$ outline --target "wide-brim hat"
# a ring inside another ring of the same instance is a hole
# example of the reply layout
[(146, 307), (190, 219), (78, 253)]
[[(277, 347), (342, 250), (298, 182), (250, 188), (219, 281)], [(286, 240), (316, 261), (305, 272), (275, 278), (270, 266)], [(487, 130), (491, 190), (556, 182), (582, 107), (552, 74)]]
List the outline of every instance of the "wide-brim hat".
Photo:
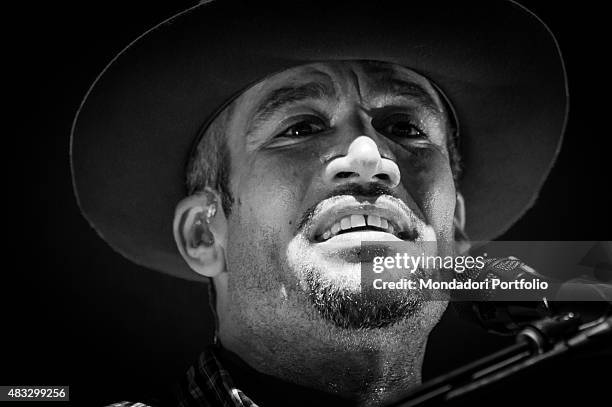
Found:
[(565, 70), (556, 40), (545, 24), (523, 6), (511, 1), (327, 1), (246, 2), (219, 0), (187, 9), (144, 33), (118, 54), (100, 74), (83, 100), (72, 127), (71, 154), (74, 188), (81, 210), (100, 236), (121, 254), (140, 265), (188, 279), (198, 279), (178, 253), (173, 237), (172, 226), (175, 206), (185, 195), (185, 168), (191, 149), (205, 125), (230, 99), (271, 74), (306, 63), (329, 60), (382, 60), (411, 68), (433, 81), (452, 103), (460, 125), (460, 148), (464, 169), (458, 186), (467, 203), (467, 233), (472, 240), (489, 241), (504, 232), (532, 205), (558, 153), (566, 121), (568, 100)]

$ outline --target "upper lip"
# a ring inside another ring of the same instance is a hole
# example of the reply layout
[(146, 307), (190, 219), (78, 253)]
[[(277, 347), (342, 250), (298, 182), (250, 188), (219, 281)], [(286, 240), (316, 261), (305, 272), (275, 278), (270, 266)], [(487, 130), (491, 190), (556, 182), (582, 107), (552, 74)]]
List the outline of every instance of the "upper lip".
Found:
[(366, 201), (360, 202), (359, 197), (351, 195), (342, 195), (333, 197), (325, 200), (320, 203), (315, 210), (313, 217), (306, 229), (306, 233), (311, 241), (320, 241), (322, 233), (331, 228), (334, 223), (338, 222), (344, 217), (352, 215), (375, 215), (385, 219), (395, 228), (395, 235), (401, 234), (409, 240), (415, 240), (420, 234), (420, 227), (423, 223), (409, 207), (400, 200), (387, 195), (380, 195), (373, 203)]

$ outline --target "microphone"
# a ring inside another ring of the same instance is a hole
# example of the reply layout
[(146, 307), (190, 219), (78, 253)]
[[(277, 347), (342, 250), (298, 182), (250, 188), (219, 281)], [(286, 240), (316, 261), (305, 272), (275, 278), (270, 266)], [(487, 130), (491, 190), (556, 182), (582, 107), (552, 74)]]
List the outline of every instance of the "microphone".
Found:
[[(516, 257), (500, 258), (486, 258), (483, 267), (465, 270), (460, 276), (461, 288), (475, 282), (477, 287), (488, 280), (497, 279), (508, 282), (533, 279), (549, 280), (557, 290), (543, 292), (554, 295), (554, 299), (572, 298), (564, 289), (573, 295), (574, 288), (589, 289), (588, 296), (583, 292), (577, 297), (584, 301), (553, 301), (543, 296), (534, 301), (496, 301), (498, 293), (487, 289), (472, 291), (456, 293), (452, 290), (451, 303), (460, 316), (478, 324), (493, 333), (516, 336), (516, 343), (431, 380), (415, 388), (389, 406), (414, 406), (432, 402), (442, 402), (450, 400), (526, 369), (540, 362), (580, 348), (592, 351), (598, 346), (609, 353), (609, 339), (612, 334), (612, 297), (605, 293), (612, 288), (608, 285), (571, 281), (560, 284), (544, 277)], [(595, 319), (585, 323), (586, 314)], [(531, 300), (535, 296), (522, 296)]]
[[(582, 322), (593, 321), (612, 312), (612, 285), (599, 284), (583, 279), (574, 279), (561, 284), (542, 275), (516, 257), (511, 256), (502, 258), (488, 258), (484, 260), (484, 267), (467, 269), (460, 278), (481, 282), (486, 280), (498, 279), (504, 281), (514, 281), (537, 279), (546, 282), (551, 286), (558, 287), (552, 299), (545, 296), (527, 301), (495, 301), (492, 290), (481, 290), (471, 296), (469, 301), (456, 296), (451, 296), (452, 306), (461, 318), (477, 324), (493, 333), (503, 335), (512, 335), (522, 330), (526, 325), (537, 320), (570, 312), (580, 317)], [(572, 300), (577, 289), (581, 290), (578, 301)]]

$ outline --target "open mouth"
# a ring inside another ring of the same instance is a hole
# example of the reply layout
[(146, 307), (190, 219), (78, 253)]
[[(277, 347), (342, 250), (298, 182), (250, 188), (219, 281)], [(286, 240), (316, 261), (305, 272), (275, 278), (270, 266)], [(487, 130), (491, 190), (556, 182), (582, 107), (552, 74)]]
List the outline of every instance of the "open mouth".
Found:
[(322, 242), (329, 240), (335, 236), (353, 232), (374, 231), (389, 233), (403, 240), (415, 240), (417, 236), (416, 230), (404, 230), (392, 221), (383, 217), (372, 214), (368, 215), (354, 214), (343, 217), (334, 223), (322, 233), (315, 237), (315, 241)]
[(401, 201), (395, 198), (383, 195), (373, 201), (357, 196), (345, 195), (331, 198), (321, 202), (314, 215), (311, 223), (306, 232), (313, 243), (323, 243), (342, 235), (342, 242), (347, 243), (353, 240), (358, 241), (369, 240), (373, 241), (380, 240), (388, 240), (391, 236), (394, 240), (415, 241), (420, 238), (420, 228), (423, 223), (410, 208)]

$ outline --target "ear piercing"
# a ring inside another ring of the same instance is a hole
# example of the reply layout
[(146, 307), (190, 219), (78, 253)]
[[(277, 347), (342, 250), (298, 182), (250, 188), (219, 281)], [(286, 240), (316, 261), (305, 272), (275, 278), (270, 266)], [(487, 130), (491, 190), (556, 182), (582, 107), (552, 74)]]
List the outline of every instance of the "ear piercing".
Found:
[(204, 193), (206, 196), (208, 204), (209, 203), (208, 207), (206, 211), (206, 223), (210, 223), (210, 219), (211, 219), (216, 215), (217, 209), (217, 199), (215, 194), (208, 190), (205, 190)]

